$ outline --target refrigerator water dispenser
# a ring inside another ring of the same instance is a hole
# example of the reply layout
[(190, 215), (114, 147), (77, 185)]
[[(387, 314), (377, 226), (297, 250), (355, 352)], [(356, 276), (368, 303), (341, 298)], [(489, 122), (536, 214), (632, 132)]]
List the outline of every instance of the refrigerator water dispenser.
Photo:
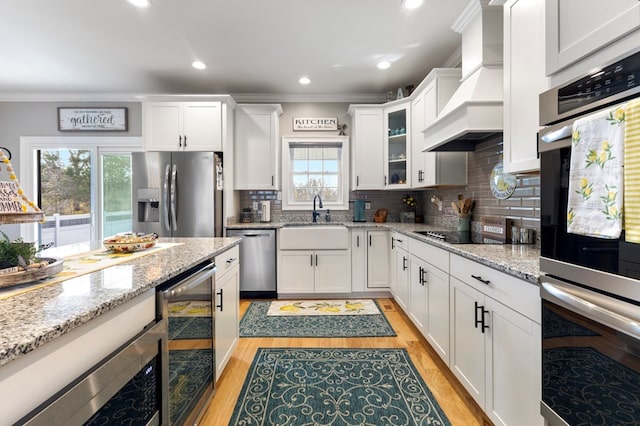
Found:
[(139, 188), (137, 191), (138, 215), (138, 222), (160, 222), (160, 213), (159, 204), (160, 192), (159, 188)]

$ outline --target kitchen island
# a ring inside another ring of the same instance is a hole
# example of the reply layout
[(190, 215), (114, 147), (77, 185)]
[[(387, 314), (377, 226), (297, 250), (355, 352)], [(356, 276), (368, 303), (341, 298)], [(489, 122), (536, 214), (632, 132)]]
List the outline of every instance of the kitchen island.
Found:
[[(105, 352), (109, 353), (137, 332), (139, 325), (155, 319), (155, 287), (226, 251), (239, 244), (240, 238), (161, 238), (159, 243), (171, 243), (171, 246), (107, 268), (12, 296), (0, 300), (0, 391), (4, 396), (0, 404), (0, 412), (25, 413), (34, 408), (33, 403), (24, 403), (25, 398), (41, 402), (60, 388), (60, 381), (81, 373), (96, 362)], [(64, 363), (57, 368), (51, 368), (50, 362), (64, 356)], [(13, 422), (14, 417), (5, 417), (3, 421)], [(88, 248), (99, 249), (100, 243)], [(92, 339), (84, 339), (92, 333)], [(24, 376), (30, 378), (25, 384)]]

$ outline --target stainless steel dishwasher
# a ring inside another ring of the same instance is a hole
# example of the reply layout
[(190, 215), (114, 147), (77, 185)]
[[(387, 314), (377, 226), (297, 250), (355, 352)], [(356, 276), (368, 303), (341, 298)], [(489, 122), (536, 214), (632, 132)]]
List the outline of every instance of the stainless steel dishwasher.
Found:
[(240, 297), (245, 298), (277, 298), (276, 279), (276, 233), (275, 229), (235, 229), (233, 230), (227, 230), (227, 236), (232, 237), (243, 237), (239, 246), (240, 250)]

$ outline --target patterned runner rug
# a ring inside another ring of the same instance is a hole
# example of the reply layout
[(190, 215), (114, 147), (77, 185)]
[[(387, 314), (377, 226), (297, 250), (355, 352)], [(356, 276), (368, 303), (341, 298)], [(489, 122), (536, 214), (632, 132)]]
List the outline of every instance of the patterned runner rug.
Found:
[(253, 301), (247, 310), (240, 323), (240, 337), (357, 337), (396, 336), (395, 332), (384, 315), (378, 309), (378, 314), (346, 315), (315, 315), (271, 316), (267, 315), (271, 302), (267, 301)]
[(411, 361), (405, 349), (334, 349), (260, 348), (249, 370), (229, 425), (330, 425), (335, 426), (350, 425), (450, 425), (450, 423)]

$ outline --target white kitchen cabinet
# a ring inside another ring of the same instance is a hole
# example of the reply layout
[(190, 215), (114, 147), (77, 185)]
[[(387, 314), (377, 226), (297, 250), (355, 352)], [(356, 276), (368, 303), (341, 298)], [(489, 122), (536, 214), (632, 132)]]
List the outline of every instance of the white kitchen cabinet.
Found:
[(450, 367), (454, 374), (495, 424), (508, 425), (543, 425), (543, 419), (539, 413), (539, 403), (541, 396), (540, 300), (537, 286), (519, 280), (497, 271), (456, 255), (451, 255), (450, 300), (450, 338), (451, 348)]
[(546, 75), (551, 75), (601, 50), (606, 48), (614, 42), (633, 32), (637, 31), (640, 26), (640, 3), (636, 0), (546, 0)]
[(532, 37), (532, 34), (544, 35), (544, 16), (545, 0), (511, 0), (504, 5), (504, 129), (503, 160), (505, 172), (516, 173), (538, 171), (540, 166), (538, 157), (537, 136), (539, 129), (539, 94), (549, 88), (549, 80), (546, 76), (544, 67), (545, 55), (544, 37)]
[(279, 128), (279, 117), (283, 111), (280, 104), (239, 104), (235, 112), (235, 190), (280, 190), (280, 182), (279, 161), (280, 157)]
[(384, 181), (386, 189), (402, 189), (411, 187), (411, 117), (410, 102), (406, 102), (398, 103), (384, 108), (383, 114), (384, 122)]
[(215, 257), (215, 262), (218, 267), (215, 277), (215, 348), (216, 380), (219, 379), (230, 358), (237, 344), (239, 336), (239, 278), (240, 270), (239, 247), (235, 247)]
[(295, 293), (349, 293), (351, 289), (351, 255), (349, 250), (282, 250), (280, 254), (281, 260), (279, 292), (288, 294)]
[(212, 102), (159, 102), (145, 102), (145, 148), (150, 151), (222, 151), (222, 103), (218, 101)]
[(409, 265), (409, 255), (407, 251), (407, 237), (398, 233), (393, 233), (391, 239), (391, 263), (391, 284), (390, 286), (394, 299), (405, 312), (409, 312), (409, 276), (410, 272)]
[(367, 231), (367, 288), (374, 289), (389, 288), (390, 284), (390, 245), (389, 232), (385, 230), (377, 230), (375, 231)]
[(351, 278), (352, 291), (357, 292), (366, 291), (367, 287), (367, 254), (366, 231), (362, 229), (351, 229), (351, 268), (352, 280)]
[(351, 190), (375, 190), (384, 189), (384, 130), (383, 107), (375, 105), (353, 105), (348, 108), (352, 119), (352, 126), (351, 179)]
[(411, 171), (412, 175), (411, 182), (412, 188), (423, 188), (442, 185), (467, 185), (467, 155), (463, 152), (422, 152), (425, 147), (423, 130), (435, 121), (441, 110), (460, 84), (461, 73), (460, 69), (433, 69), (418, 88), (418, 92), (411, 104)]
[(408, 251), (410, 255), (410, 263), (411, 267), (409, 290), (409, 316), (420, 330), (432, 347), (449, 366), (449, 331), (449, 252), (418, 240), (410, 238), (408, 242)]

